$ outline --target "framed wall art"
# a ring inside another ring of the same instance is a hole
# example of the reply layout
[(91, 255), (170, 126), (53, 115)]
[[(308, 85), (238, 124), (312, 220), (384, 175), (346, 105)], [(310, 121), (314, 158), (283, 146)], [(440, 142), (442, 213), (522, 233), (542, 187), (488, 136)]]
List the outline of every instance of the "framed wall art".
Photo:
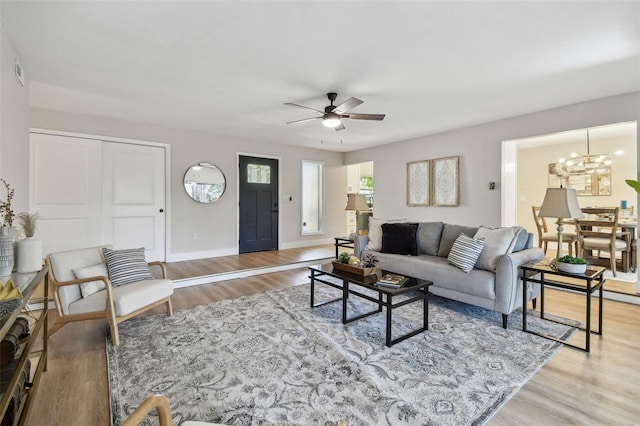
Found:
[(431, 160), (431, 205), (436, 206), (459, 206), (459, 156), (448, 157)]
[(407, 163), (407, 206), (413, 207), (416, 206), (429, 206), (430, 202), (430, 160), (423, 160)]

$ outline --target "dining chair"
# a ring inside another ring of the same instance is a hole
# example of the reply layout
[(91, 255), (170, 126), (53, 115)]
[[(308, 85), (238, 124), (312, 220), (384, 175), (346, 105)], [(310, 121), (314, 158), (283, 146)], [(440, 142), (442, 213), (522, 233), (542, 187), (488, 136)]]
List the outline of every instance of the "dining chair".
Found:
[[(618, 276), (616, 272), (617, 266), (616, 253), (621, 251), (621, 264), (624, 271), (629, 270), (629, 261), (631, 246), (629, 239), (629, 233), (618, 230), (619, 208), (583, 208), (582, 210), (585, 215), (590, 215), (585, 219), (575, 219), (578, 241), (578, 256), (587, 258), (590, 264), (595, 264), (604, 262), (608, 263), (614, 277)], [(591, 255), (593, 251), (604, 252), (609, 252), (609, 259), (602, 259), (599, 254), (596, 256)]]
[[(549, 232), (545, 218), (539, 216), (540, 206), (532, 206), (532, 210), (538, 233), (538, 241), (539, 247), (543, 249), (544, 254), (546, 255), (548, 244), (548, 242), (558, 242), (558, 236), (557, 232)], [(577, 234), (574, 232), (563, 231), (562, 238), (562, 242), (567, 244), (568, 248), (568, 254), (573, 256), (573, 248), (575, 245), (575, 250), (577, 254)]]

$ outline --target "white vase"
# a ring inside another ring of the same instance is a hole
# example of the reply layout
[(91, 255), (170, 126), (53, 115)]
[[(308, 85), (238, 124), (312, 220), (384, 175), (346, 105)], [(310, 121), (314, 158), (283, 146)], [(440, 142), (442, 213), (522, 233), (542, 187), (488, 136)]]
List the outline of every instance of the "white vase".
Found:
[(21, 240), (16, 243), (17, 247), (17, 252), (16, 267), (18, 273), (26, 273), (39, 271), (42, 267), (43, 254), (42, 241), (33, 237), (28, 237)]
[(12, 238), (8, 236), (9, 231), (8, 227), (3, 226), (0, 231), (0, 277), (6, 276), (10, 275), (13, 269), (14, 265), (14, 243)]

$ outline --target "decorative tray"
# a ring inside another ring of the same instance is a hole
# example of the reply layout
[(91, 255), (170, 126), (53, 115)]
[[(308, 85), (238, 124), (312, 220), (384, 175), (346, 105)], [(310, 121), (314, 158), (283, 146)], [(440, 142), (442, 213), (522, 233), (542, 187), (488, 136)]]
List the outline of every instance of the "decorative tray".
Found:
[(376, 275), (380, 275), (380, 271), (378, 267), (371, 267), (365, 268), (355, 267), (348, 264), (342, 263), (334, 259), (332, 262), (334, 268), (339, 270), (357, 275), (363, 276)]

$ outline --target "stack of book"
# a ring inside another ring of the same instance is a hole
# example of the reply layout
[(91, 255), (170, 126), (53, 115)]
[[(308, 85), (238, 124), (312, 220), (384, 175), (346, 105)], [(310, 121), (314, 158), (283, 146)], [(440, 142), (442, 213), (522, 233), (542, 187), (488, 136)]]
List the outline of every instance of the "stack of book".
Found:
[(402, 275), (394, 274), (386, 274), (375, 284), (382, 287), (399, 288), (408, 282), (408, 278)]

